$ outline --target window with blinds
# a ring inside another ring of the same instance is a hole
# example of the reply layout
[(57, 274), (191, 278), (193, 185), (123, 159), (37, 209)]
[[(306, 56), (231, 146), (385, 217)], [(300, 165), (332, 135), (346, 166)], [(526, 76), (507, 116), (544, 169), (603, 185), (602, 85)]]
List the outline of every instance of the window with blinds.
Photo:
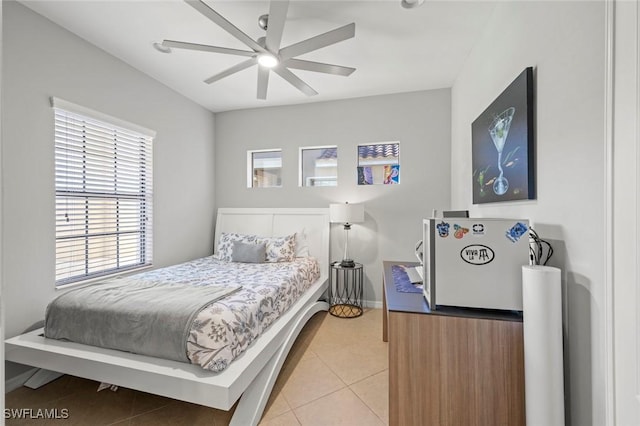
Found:
[(55, 213), (56, 235), (56, 286), (68, 284), (152, 264), (152, 135), (142, 133), (56, 106), (54, 99), (55, 131), (55, 186), (56, 196)]

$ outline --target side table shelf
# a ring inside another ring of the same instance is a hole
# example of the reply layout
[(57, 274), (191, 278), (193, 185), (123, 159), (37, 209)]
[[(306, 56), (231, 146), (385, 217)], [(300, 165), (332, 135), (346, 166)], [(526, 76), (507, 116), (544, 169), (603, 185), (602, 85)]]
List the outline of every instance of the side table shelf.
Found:
[(363, 264), (357, 263), (352, 267), (347, 267), (341, 266), (340, 262), (333, 262), (330, 266), (328, 297), (330, 306), (329, 313), (334, 316), (344, 318), (353, 318), (361, 316), (363, 312), (362, 298), (363, 296)]

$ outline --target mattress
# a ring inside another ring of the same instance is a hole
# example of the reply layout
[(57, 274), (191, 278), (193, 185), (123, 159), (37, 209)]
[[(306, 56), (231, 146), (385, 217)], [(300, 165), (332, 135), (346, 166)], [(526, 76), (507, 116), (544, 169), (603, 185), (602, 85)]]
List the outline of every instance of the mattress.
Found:
[(210, 256), (180, 264), (133, 275), (138, 282), (166, 283), (171, 285), (184, 284), (199, 286), (215, 285), (223, 287), (240, 286), (239, 290), (204, 307), (195, 317), (190, 326), (187, 339), (187, 357), (190, 362), (210, 371), (221, 372), (236, 358), (242, 353), (277, 319), (321, 276), (317, 259), (310, 257), (302, 257), (290, 262), (258, 263), (243, 263), (224, 261)]

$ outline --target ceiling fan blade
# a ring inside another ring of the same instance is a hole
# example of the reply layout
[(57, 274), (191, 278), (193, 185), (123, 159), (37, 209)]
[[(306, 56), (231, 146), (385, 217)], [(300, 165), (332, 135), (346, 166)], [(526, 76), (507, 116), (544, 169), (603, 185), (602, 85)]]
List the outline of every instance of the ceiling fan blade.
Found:
[(272, 0), (270, 4), (266, 34), (266, 47), (273, 53), (277, 53), (279, 50), (288, 9), (289, 1)]
[(232, 74), (243, 70), (257, 63), (257, 58), (254, 57), (233, 66), (203, 81), (208, 84), (210, 84)]
[(183, 0), (189, 5), (195, 9), (215, 23), (230, 34), (257, 52), (263, 52), (266, 50), (255, 41), (231, 23), (221, 15), (200, 0)]
[(289, 70), (283, 66), (279, 66), (272, 69), (279, 75), (284, 79), (308, 96), (318, 95), (318, 93)]
[(287, 59), (322, 48), (335, 43), (354, 37), (355, 33), (355, 22), (317, 36), (313, 37), (283, 48), (278, 52), (282, 60)]
[(321, 63), (304, 60), (294, 59), (289, 59), (283, 62), (283, 65), (290, 68), (309, 71), (331, 74), (333, 75), (348, 76), (356, 70), (355, 68), (340, 66), (331, 64)]
[(257, 94), (257, 98), (262, 100), (266, 100), (267, 91), (269, 76), (269, 69), (264, 67), (258, 67), (258, 73)]
[(162, 45), (167, 47), (200, 51), (213, 52), (218, 53), (238, 55), (243, 56), (247, 56), (251, 57), (256, 55), (256, 52), (214, 46), (170, 40), (163, 40)]

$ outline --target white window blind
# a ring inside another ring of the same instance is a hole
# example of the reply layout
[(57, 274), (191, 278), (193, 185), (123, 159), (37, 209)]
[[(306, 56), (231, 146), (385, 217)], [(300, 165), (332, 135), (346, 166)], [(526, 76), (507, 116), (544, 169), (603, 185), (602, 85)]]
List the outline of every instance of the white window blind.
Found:
[(56, 250), (56, 286), (63, 285), (152, 264), (152, 136), (56, 106), (54, 101), (55, 130)]

